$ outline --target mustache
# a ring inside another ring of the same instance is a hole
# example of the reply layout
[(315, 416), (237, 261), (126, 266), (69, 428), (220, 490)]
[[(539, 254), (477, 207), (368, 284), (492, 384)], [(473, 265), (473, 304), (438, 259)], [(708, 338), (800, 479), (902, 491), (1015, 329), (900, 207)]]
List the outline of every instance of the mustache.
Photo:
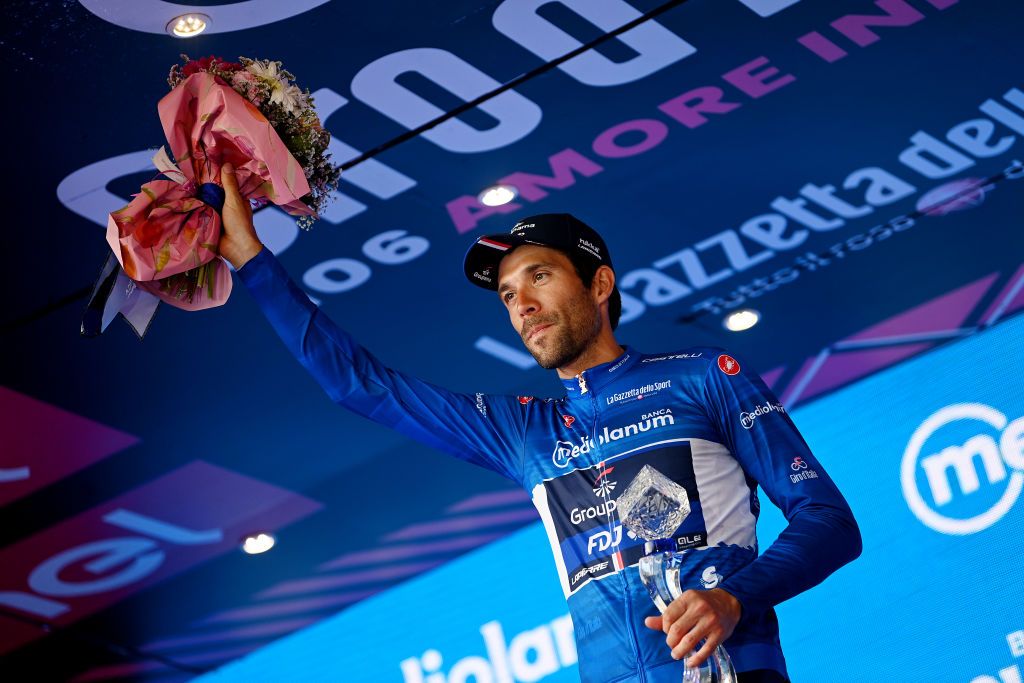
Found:
[(533, 329), (541, 325), (551, 324), (557, 322), (558, 318), (554, 315), (533, 318), (525, 324), (520, 335), (524, 341), (529, 337)]

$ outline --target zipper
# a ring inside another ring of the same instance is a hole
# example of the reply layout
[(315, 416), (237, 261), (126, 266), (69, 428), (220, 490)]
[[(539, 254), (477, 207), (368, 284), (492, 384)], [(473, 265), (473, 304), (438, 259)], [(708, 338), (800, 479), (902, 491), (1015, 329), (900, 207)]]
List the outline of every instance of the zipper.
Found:
[(647, 680), (644, 664), (641, 660), (639, 653), (639, 644), (635, 633), (635, 629), (630, 601), (630, 595), (628, 583), (625, 576), (629, 568), (624, 567), (620, 572), (622, 576), (621, 580), (623, 587), (623, 592), (625, 599), (625, 611), (629, 638), (637, 665), (637, 678), (641, 683), (645, 683)]
[[(645, 671), (644, 664), (640, 656), (638, 639), (635, 630), (631, 605), (629, 586), (626, 576), (628, 568), (624, 567), (619, 572), (623, 598), (626, 630), (628, 634), (628, 639), (633, 652), (636, 668), (637, 682), (646, 683), (648, 679)], [(595, 443), (597, 443), (599, 422), (599, 408), (596, 396), (592, 394), (591, 399), (594, 414), (593, 429)], [(608, 516), (608, 531), (614, 539), (614, 528), (616, 524), (621, 524), (617, 511), (613, 515)], [(582, 372), (576, 376), (580, 386), (581, 394), (589, 392)], [(601, 453), (601, 460), (604, 461), (604, 453)]]

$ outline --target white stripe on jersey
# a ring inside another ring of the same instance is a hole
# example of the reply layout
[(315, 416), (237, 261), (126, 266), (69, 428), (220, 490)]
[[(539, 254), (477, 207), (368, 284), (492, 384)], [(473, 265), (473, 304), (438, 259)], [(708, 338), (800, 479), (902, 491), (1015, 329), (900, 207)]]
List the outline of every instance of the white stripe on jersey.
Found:
[(570, 589), (568, 581), (568, 572), (565, 566), (552, 515), (548, 504), (547, 493), (542, 483), (535, 486), (532, 491), (532, 500), (541, 517), (552, 552), (564, 596), (568, 598), (570, 594)]
[(694, 472), (710, 548), (725, 543), (751, 548), (756, 546), (755, 516), (750, 510), (750, 492), (741, 466), (724, 445), (701, 439), (690, 439)]

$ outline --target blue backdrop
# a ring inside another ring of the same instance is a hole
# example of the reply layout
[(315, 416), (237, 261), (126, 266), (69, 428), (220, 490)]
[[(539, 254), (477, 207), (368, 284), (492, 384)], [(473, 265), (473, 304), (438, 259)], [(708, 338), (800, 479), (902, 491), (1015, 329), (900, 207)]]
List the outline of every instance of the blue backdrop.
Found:
[[(1024, 501), (1018, 500), (1024, 480), (1024, 398), (1011, 378), (1019, 375), (1024, 345), (1024, 318), (916, 359), (794, 411), (793, 420), (849, 500), (865, 538), (863, 556), (814, 588), (778, 608), (784, 647), (793, 681), (925, 681), (959, 683), (1019, 682), (1024, 661), (1024, 589), (1020, 580), (1020, 540), (1024, 532)], [(541, 526), (537, 524), (276, 643), (201, 680), (210, 682), (299, 680), (393, 681), (397, 683), (498, 683), (576, 680), (574, 647), (566, 637), (568, 617), (549, 558), (550, 550)], [(785, 523), (778, 510), (763, 498), (758, 540), (766, 548)]]
[[(1009, 326), (1024, 306), (1024, 77), (1024, 3), (994, 0), (686, 0), (627, 32), (343, 173), (339, 196), (309, 234), (273, 207), (256, 214), (261, 236), (321, 308), (389, 365), (458, 391), (551, 396), (561, 387), (525, 353), (496, 297), (466, 283), (461, 264), (468, 243), (532, 213), (569, 211), (588, 221), (606, 237), (626, 304), (619, 340), (647, 353), (718, 344), (748, 360), (791, 410), (861, 514), (869, 544), (861, 561), (782, 610), (788, 655), (799, 678), (823, 661), (866, 667), (865, 678), (883, 675), (867, 644), (920, 648), (910, 660), (958, 681), (997, 673), (1015, 661), (1005, 636), (1016, 631), (1005, 570), (1020, 503), (986, 529), (950, 536), (947, 517), (971, 519), (998, 505), (1005, 487), (1019, 487), (1019, 459), (972, 437), (1003, 431), (1020, 416), (1019, 326)], [(0, 594), (39, 597), (29, 578), (54, 558), (78, 557), (63, 576), (80, 594), (51, 596), (67, 609), (56, 617), (0, 601), (0, 679), (149, 678), (166, 683), (230, 661), (347, 608), (324, 626), (332, 663), (402, 679), (401, 662), (417, 657), (426, 683), (433, 648), (446, 681), (460, 659), (487, 656), (480, 627), (497, 618), (509, 643), (522, 633), (551, 634), (562, 676), (573, 675), (554, 623), (564, 613), (547, 560), (531, 528), (452, 567), (437, 568), (537, 520), (527, 498), (493, 473), (465, 465), (336, 407), (284, 349), (243, 287), (223, 307), (191, 314), (163, 306), (142, 343), (119, 320), (99, 339), (79, 338), (83, 300), (109, 250), (103, 238), (107, 212), (122, 207), (155, 172), (149, 159), (163, 140), (155, 108), (179, 54), (280, 59), (315, 96), (338, 161), (349, 161), (666, 3), (662, 0), (198, 1), (189, 7), (210, 16), (210, 30), (186, 42), (167, 36), (165, 25), (186, 6), (160, 0), (88, 0), (47, 3), (10, 0), (0, 32), (6, 87), (2, 159), (8, 178), (0, 344)], [(215, 547), (159, 542), (163, 563), (141, 578), (75, 553), (126, 531), (103, 522), (107, 508), (126, 498), (160, 521), (186, 528), (276, 532), (279, 545), (264, 556), (242, 556), (232, 535)], [(474, 598), (471, 577), (508, 560), (523, 568), (522, 616), (495, 599)], [(922, 491), (912, 511), (904, 496), (899, 465), (916, 430), (936, 414), (956, 421), (925, 435), (908, 479)], [(227, 480), (237, 498), (273, 486), (285, 510), (218, 507)], [(390, 604), (416, 604), (432, 622), (396, 637), (386, 615)], [(484, 210), (475, 196), (503, 178), (521, 191), (513, 205)], [(760, 325), (739, 335), (722, 329), (725, 312), (746, 304), (762, 312)], [(987, 352), (941, 346), (987, 329)], [(979, 448), (977, 489), (957, 444)], [(919, 599), (929, 606), (912, 637), (910, 613)], [(957, 403), (978, 404), (962, 413), (940, 410)]]

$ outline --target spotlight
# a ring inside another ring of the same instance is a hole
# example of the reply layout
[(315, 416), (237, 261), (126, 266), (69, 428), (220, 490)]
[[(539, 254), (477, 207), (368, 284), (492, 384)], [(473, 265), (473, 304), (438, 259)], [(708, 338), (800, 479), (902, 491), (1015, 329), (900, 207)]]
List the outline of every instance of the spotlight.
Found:
[(245, 538), (242, 545), (242, 550), (248, 554), (258, 554), (263, 553), (271, 549), (275, 544), (275, 538), (270, 534), (261, 532), (261, 533), (251, 535)]
[(206, 28), (210, 19), (207, 15), (201, 14), (186, 14), (174, 18), (167, 24), (166, 29), (168, 33), (176, 37), (183, 38), (191, 38), (203, 32)]
[(512, 201), (518, 196), (518, 192), (515, 187), (507, 185), (496, 185), (485, 190), (478, 195), (479, 202), (487, 206), (498, 206), (506, 204)]
[(734, 332), (738, 332), (750, 329), (758, 323), (760, 319), (760, 315), (756, 310), (750, 309), (741, 309), (730, 314), (723, 320), (723, 324), (726, 329)]

